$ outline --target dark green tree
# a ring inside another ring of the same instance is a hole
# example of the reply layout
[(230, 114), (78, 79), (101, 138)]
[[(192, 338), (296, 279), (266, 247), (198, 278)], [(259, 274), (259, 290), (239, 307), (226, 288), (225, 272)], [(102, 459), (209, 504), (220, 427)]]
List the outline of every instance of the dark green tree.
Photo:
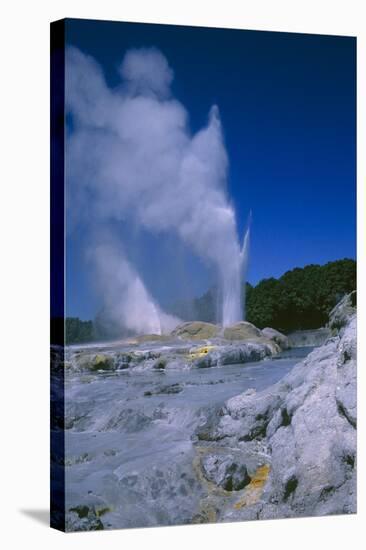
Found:
[(262, 328), (270, 326), (274, 319), (278, 308), (279, 298), (279, 282), (275, 278), (263, 279), (256, 287), (251, 287), (247, 290), (246, 301), (246, 319), (255, 325)]
[(325, 325), (330, 311), (344, 295), (356, 289), (356, 262), (350, 258), (327, 263), (322, 266), (313, 264), (300, 268), (296, 268), (287, 272), (278, 279), (266, 279), (261, 281), (247, 292), (246, 319), (260, 328), (268, 326), (287, 332), (292, 330), (317, 328)]
[(83, 321), (78, 318), (68, 317), (66, 320), (66, 344), (86, 342), (95, 340), (94, 339), (93, 321)]

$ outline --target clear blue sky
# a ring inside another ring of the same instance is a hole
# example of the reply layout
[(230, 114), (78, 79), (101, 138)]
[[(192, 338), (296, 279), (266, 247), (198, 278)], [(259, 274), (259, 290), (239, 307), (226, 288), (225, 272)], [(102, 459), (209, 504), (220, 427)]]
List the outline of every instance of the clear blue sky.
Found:
[[(173, 92), (189, 111), (191, 128), (194, 132), (206, 123), (209, 109), (215, 102), (219, 107), (230, 164), (229, 193), (237, 213), (239, 232), (243, 231), (249, 210), (253, 212), (251, 255), (248, 279), (254, 284), (264, 277), (279, 276), (291, 268), (348, 257), (356, 258), (356, 42), (355, 38), (313, 35), (108, 22), (68, 19), (66, 27), (66, 41), (94, 57), (102, 65), (108, 84), (113, 85), (118, 82), (117, 68), (128, 48), (156, 46), (166, 56), (174, 72)], [(68, 245), (72, 262), (67, 274), (67, 306), (69, 314), (91, 319), (99, 305), (95, 297), (91, 298), (90, 284), (79, 248), (78, 239), (74, 237)], [(203, 290), (205, 285), (202, 281), (194, 291)]]

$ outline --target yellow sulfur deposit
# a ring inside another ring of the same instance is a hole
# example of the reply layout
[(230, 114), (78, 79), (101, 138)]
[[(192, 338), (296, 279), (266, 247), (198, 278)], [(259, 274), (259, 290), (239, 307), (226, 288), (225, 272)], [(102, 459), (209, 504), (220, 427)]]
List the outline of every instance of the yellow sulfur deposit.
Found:
[(191, 360), (196, 359), (202, 357), (214, 349), (215, 349), (216, 346), (210, 345), (206, 345), (208, 346), (204, 346), (190, 350), (189, 356)]
[(270, 470), (270, 466), (267, 464), (259, 467), (256, 471), (250, 482), (245, 489), (241, 499), (234, 504), (234, 509), (239, 509), (245, 506), (252, 505), (256, 503), (260, 498), (262, 494), (264, 486), (268, 478)]

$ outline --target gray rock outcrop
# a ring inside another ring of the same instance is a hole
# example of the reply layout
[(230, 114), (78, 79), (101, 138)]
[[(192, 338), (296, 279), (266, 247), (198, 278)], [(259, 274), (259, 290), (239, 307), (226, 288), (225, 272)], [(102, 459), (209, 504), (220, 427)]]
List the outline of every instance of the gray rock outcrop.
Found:
[[(69, 348), (66, 352), (66, 360), (65, 364), (70, 371), (79, 372), (91, 372), (96, 373), (106, 371), (120, 371), (126, 369), (146, 370), (151, 369), (161, 371), (173, 369), (204, 368), (233, 364), (241, 364), (258, 361), (278, 354), (282, 348), (276, 341), (277, 337), (267, 338), (255, 327), (255, 336), (246, 339), (229, 342), (221, 337), (209, 340), (205, 339), (201, 342), (194, 342), (194, 340), (201, 340), (202, 334), (207, 334), (213, 329), (218, 330), (216, 326), (205, 323), (190, 323), (189, 332), (192, 325), (206, 325), (197, 330), (201, 338), (192, 338), (191, 346), (188, 342), (173, 341), (170, 345), (148, 349), (143, 349), (138, 346), (134, 346), (129, 349), (105, 349), (101, 347), (94, 352), (87, 348)], [(57, 364), (55, 360), (53, 362), (56, 368)]]
[(280, 349), (274, 342), (264, 339), (257, 341), (250, 341), (234, 345), (225, 345), (219, 346), (206, 354), (198, 358), (194, 362), (194, 367), (203, 368), (213, 367), (231, 364), (243, 364), (249, 362), (255, 362), (279, 353)]
[(265, 450), (267, 471), (261, 491), (251, 495), (251, 483), (244, 491), (240, 501), (235, 503), (224, 501), (215, 504), (220, 510), (220, 520), (227, 521), (261, 518), (270, 518), (308, 516), (330, 514), (355, 513), (356, 507), (356, 318), (354, 310), (349, 310), (339, 333), (311, 353), (277, 384), (259, 393), (251, 390), (229, 399), (221, 410), (196, 432), (201, 446), (202, 442), (212, 442), (227, 449), (225, 469), (229, 469), (231, 449), (242, 448), (244, 455), (247, 446), (259, 441)]
[(355, 313), (356, 309), (356, 290), (351, 293), (345, 295), (342, 299), (331, 311), (329, 315), (329, 320), (328, 327), (334, 332), (339, 330), (347, 324), (349, 317)]
[(247, 340), (252, 338), (261, 337), (261, 331), (251, 323), (246, 321), (242, 321), (224, 329), (223, 336), (226, 340)]
[(282, 350), (288, 349), (289, 345), (288, 337), (277, 330), (272, 328), (267, 327), (263, 329), (262, 329), (261, 333), (264, 337), (274, 341), (275, 342), (279, 345)]
[(212, 338), (218, 335), (219, 329), (217, 325), (210, 323), (198, 321), (194, 321), (192, 322), (187, 322), (182, 324), (177, 327), (172, 331), (171, 336), (176, 337), (183, 339), (194, 340), (203, 340), (207, 339)]

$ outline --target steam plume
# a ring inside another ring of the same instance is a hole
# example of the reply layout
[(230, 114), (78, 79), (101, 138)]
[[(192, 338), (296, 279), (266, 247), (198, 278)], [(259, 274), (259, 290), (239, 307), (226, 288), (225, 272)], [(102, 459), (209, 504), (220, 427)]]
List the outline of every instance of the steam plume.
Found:
[[(66, 65), (66, 94), (67, 108), (72, 121), (67, 154), (68, 205), (71, 231), (77, 223), (105, 225), (114, 220), (134, 220), (147, 230), (155, 234), (173, 231), (199, 256), (216, 268), (223, 298), (222, 323), (226, 325), (239, 321), (242, 317), (240, 293), (243, 258), (237, 235), (235, 215), (227, 197), (226, 184), (228, 163), (217, 105), (211, 108), (206, 126), (193, 135), (189, 130), (187, 113), (182, 104), (173, 98), (170, 86), (174, 75), (165, 57), (156, 49), (134, 49), (127, 52), (119, 69), (120, 83), (112, 88), (106, 82), (101, 68), (94, 59), (72, 47), (67, 50)], [(138, 332), (159, 331), (158, 320), (164, 316), (146, 290), (142, 280), (124, 255), (112, 248), (100, 247), (96, 256), (101, 285), (110, 301), (122, 304), (121, 322)], [(138, 293), (136, 305), (132, 303)], [(121, 295), (129, 297), (120, 301)]]

